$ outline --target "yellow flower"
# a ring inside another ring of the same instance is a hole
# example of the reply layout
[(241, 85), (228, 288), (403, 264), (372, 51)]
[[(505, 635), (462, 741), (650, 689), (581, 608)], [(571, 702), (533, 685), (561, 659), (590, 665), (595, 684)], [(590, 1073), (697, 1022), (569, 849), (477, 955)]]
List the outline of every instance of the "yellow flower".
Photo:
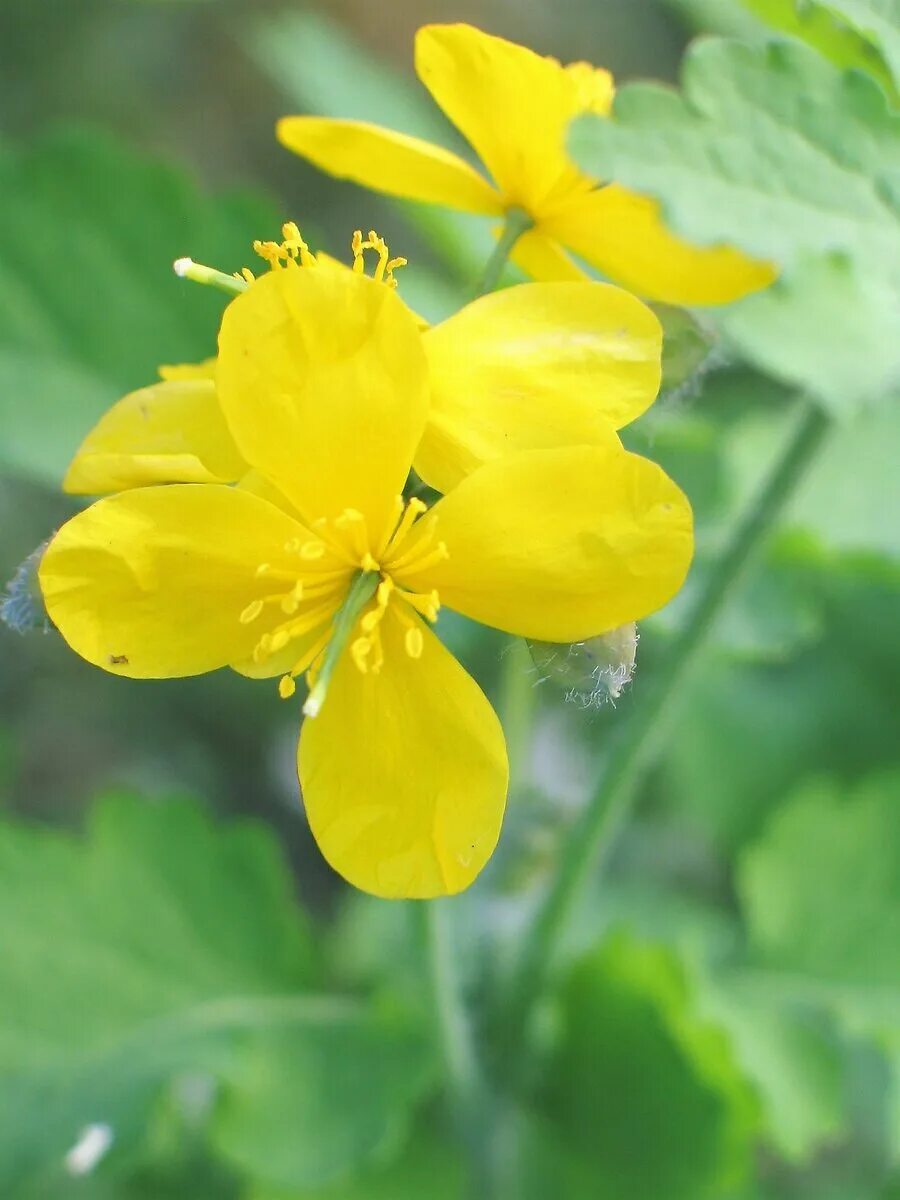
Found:
[[(526, 284), (480, 298), (431, 330), (417, 319), (429, 370), (428, 421), (413, 463), (419, 476), (436, 489), (445, 493), (479, 465), (514, 451), (565, 445), (606, 443), (610, 428), (620, 429), (641, 414), (654, 401), (660, 382), (661, 330), (655, 314), (633, 296), (610, 285), (583, 281)], [(104, 415), (77, 452), (63, 483), (67, 492), (95, 495), (161, 482), (236, 482), (250, 470), (231, 434), (217, 399), (214, 361), (197, 367), (162, 368), (162, 381), (127, 395)], [(257, 243), (257, 248), (278, 270), (305, 270), (282, 247), (302, 243), (306, 266), (350, 274), (349, 268), (321, 254), (313, 260), (294, 225), (288, 224), (285, 244)], [(380, 252), (374, 279), (391, 281), (391, 268), (404, 260), (391, 259), (383, 241), (371, 232), (366, 242), (354, 236), (355, 271), (362, 271), (362, 249), (368, 244)]]
[(679, 240), (664, 227), (656, 203), (612, 183), (599, 187), (573, 164), (566, 151), (567, 128), (574, 117), (585, 112), (608, 114), (615, 91), (610, 73), (581, 62), (567, 66), (464, 24), (423, 26), (416, 36), (415, 63), (418, 76), (447, 116), (469, 142), (493, 177), (494, 186), (462, 158), (428, 142), (359, 121), (300, 116), (282, 118), (276, 130), (281, 143), (332, 174), (388, 194), (494, 216), (520, 211), (534, 224), (517, 242), (512, 256), (528, 274), (543, 280), (574, 279), (584, 275), (563, 248), (571, 251), (611, 279), (646, 297), (680, 305), (724, 304), (771, 283), (773, 270), (728, 247), (701, 249)]
[(690, 508), (683, 494), (655, 464), (624, 451), (613, 431), (587, 446), (531, 450), (495, 460), (474, 471), (430, 509), (400, 497), (428, 415), (428, 359), (415, 322), (393, 291), (348, 272), (288, 270), (265, 275), (228, 306), (221, 327), (217, 373), (218, 400), (234, 445), (262, 484), (258, 490), (217, 484), (148, 486), (101, 499), (62, 527), (43, 556), (39, 577), (48, 613), (71, 648), (108, 672), (137, 678), (188, 676), (232, 665), (249, 677), (281, 677), (279, 690), (289, 697), (297, 677), (309, 671), (310, 690), (299, 748), (299, 772), (309, 823), (326, 858), (350, 883), (382, 897), (427, 897), (457, 892), (469, 885), (487, 861), (499, 835), (507, 783), (506, 753), (500, 724), (481, 691), (429, 628), (442, 604), (509, 633), (554, 641), (574, 641), (644, 616), (664, 604), (684, 579), (692, 549)]

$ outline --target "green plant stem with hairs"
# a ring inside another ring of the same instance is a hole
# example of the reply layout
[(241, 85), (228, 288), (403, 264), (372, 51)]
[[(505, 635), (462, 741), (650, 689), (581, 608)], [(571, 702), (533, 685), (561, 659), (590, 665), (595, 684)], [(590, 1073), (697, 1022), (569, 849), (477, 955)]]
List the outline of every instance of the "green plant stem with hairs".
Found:
[[(472, 1200), (488, 1200), (496, 1194), (489, 1146), (492, 1101), (488, 1083), (479, 1058), (477, 1043), (450, 942), (452, 915), (447, 900), (416, 902), (416, 916), (422, 953), (428, 976), (435, 1038), (446, 1073), (449, 1105), (457, 1131), (469, 1154), (469, 1190)], [(532, 224), (531, 218), (523, 211), (515, 209), (509, 212), (497, 243), (483, 271), (476, 295), (481, 296), (495, 289), (515, 243)], [(505, 671), (503, 708), (526, 714), (525, 706), (518, 702), (522, 688), (531, 684), (527, 674), (518, 667), (521, 661), (518, 645), (509, 649), (515, 660)], [(516, 754), (520, 756), (527, 731), (519, 726)]]
[(563, 844), (555, 875), (525, 939), (499, 1014), (501, 1062), (507, 1075), (521, 1075), (511, 1064), (526, 1060), (530, 1018), (546, 984), (567, 925), (591, 881), (602, 866), (637, 797), (639, 785), (664, 748), (684, 684), (719, 617), (740, 582), (743, 571), (773, 529), (819, 451), (829, 427), (829, 420), (822, 410), (811, 404), (805, 405), (781, 453), (736, 526), (720, 559), (714, 564), (674, 646), (634, 710), (588, 802)]

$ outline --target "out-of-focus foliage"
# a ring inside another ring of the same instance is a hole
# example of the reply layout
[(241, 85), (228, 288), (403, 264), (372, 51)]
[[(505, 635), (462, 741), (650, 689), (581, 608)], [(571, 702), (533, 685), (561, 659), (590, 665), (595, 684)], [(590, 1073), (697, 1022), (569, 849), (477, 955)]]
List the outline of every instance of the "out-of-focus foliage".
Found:
[(220, 305), (214, 297), (187, 291), (170, 270), (172, 261), (189, 250), (195, 258), (237, 269), (251, 258), (250, 240), (277, 231), (279, 221), (272, 205), (254, 196), (236, 194), (210, 202), (183, 171), (148, 161), (99, 132), (85, 129), (51, 133), (26, 148), (0, 147), (0, 282), (0, 418), (3, 428), (0, 457), (5, 466), (55, 486), (86, 431), (115, 399), (126, 391), (153, 381), (162, 356), (175, 363), (208, 356), (214, 347)]
[(547, 1156), (542, 1181), (533, 1191), (535, 1197), (552, 1191), (552, 1176), (573, 1181), (562, 1194), (593, 1195), (599, 1200), (614, 1200), (625, 1195), (641, 1200), (662, 1196), (684, 1200), (720, 1195), (744, 1176), (756, 1121), (756, 1105), (751, 1089), (736, 1066), (729, 1043), (721, 1031), (698, 1016), (696, 1004), (677, 961), (661, 947), (637, 943), (624, 934), (613, 934), (599, 951), (576, 963), (560, 994), (560, 1034), (536, 1106), (540, 1117), (537, 1158)]
[[(408, 69), (415, 23), (468, 18), (556, 54), (650, 75), (680, 37), (671, 12), (693, 13), (691, 28), (746, 36), (754, 51), (718, 45), (693, 52), (684, 98), (625, 84), (616, 123), (599, 132), (621, 178), (657, 191), (681, 230), (731, 239), (785, 268), (776, 291), (714, 317), (667, 310), (665, 395), (624, 437), (662, 463), (691, 497), (698, 525), (695, 592), (792, 427), (792, 392), (770, 375), (809, 384), (836, 413), (887, 389), (894, 368), (896, 261), (895, 121), (875, 89), (895, 57), (890, 7), (867, 0), (811, 0), (794, 30), (779, 0), (703, 0), (515, 5), (395, 4), (389, 18), (366, 5), (85, 3), (22, 7), (17, 22), (0, 13), (0, 62), (11, 98), (0, 120), (0, 567), (6, 579), (73, 507), (54, 492), (69, 453), (111, 399), (153, 377), (157, 364), (210, 354), (223, 299), (171, 277), (171, 259), (186, 253), (229, 271), (249, 262), (251, 241), (296, 218), (311, 242), (342, 256), (352, 227), (376, 227), (411, 264), (398, 274), (402, 296), (435, 321), (467, 297), (491, 244), (479, 222), (381, 199), (325, 179), (274, 146), (274, 118), (292, 110), (360, 117), (458, 146)], [(425, 1031), (429, 1002), (413, 911), (340, 890), (315, 853), (297, 800), (294, 761), (298, 714), (269, 688), (225, 673), (180, 684), (116, 681), (77, 662), (52, 635), (0, 632), (0, 1195), (11, 1200), (463, 1200), (466, 1171), (443, 1103), (440, 1059)], [(765, 551), (739, 586), (679, 704), (669, 745), (564, 950), (538, 1030), (540, 1054), (520, 1108), (498, 1125), (495, 1153), (511, 1199), (899, 1200), (900, 1102), (897, 851), (900, 552), (896, 404), (864, 411), (833, 434)], [(525, 917), (556, 864), (559, 843), (681, 624), (690, 596), (642, 626), (634, 682), (604, 706), (581, 710), (488, 632), (442, 617), (438, 629), (490, 693), (511, 732), (531, 719), (497, 859), (474, 890), (447, 905), (453, 955), (476, 1013), (519, 942)], [(110, 1123), (114, 1144), (88, 1176), (72, 1177), (63, 1158), (93, 1121)], [(750, 8), (813, 44), (761, 48), (769, 34)], [(84, 128), (44, 131), (47, 96)], [(125, 781), (131, 793), (92, 799)], [(115, 83), (104, 98), (98, 61)], [(188, 788), (204, 801), (167, 798)]]
[(852, 790), (828, 779), (808, 784), (788, 800), (770, 824), (763, 838), (743, 854), (738, 877), (748, 920), (751, 943), (762, 964), (796, 978), (811, 997), (861, 1015), (870, 1009), (873, 1026), (893, 1025), (900, 1000), (900, 810), (900, 773), (890, 771), (866, 777)]
[(746, 7), (772, 27), (802, 38), (839, 67), (858, 67), (873, 75), (895, 102), (900, 98), (900, 5), (897, 0), (742, 0)]
[(431, 1074), (431, 1059), (418, 1034), (398, 1012), (315, 990), (321, 983), (310, 929), (291, 899), (291, 881), (276, 843), (260, 826), (216, 827), (193, 801), (150, 804), (122, 796), (96, 805), (84, 841), (7, 822), (0, 830), (0, 910), (5, 915), (4, 951), (0, 973), (0, 1188), (37, 1194), (60, 1174), (64, 1158), (85, 1127), (102, 1120), (115, 1130), (114, 1159), (142, 1149), (152, 1103), (168, 1088), (170, 1103), (182, 1105), (184, 1120), (206, 1121), (211, 1142), (226, 1160), (261, 1178), (285, 1184), (319, 1184), (343, 1177), (393, 1143)]
[(781, 274), (774, 286), (734, 306), (723, 318), (724, 329), (741, 354), (776, 376), (809, 389), (832, 411), (843, 415), (862, 404), (894, 396), (900, 384), (900, 346), (896, 337), (900, 292), (900, 116), (892, 111), (878, 85), (857, 72), (841, 73), (799, 44), (777, 43), (755, 47), (733, 42), (698, 42), (685, 59), (682, 94), (651, 84), (634, 84), (618, 92), (613, 122), (587, 117), (575, 124), (571, 146), (582, 164), (598, 178), (613, 178), (662, 200), (667, 218), (682, 235), (701, 243), (728, 242), (777, 265)]

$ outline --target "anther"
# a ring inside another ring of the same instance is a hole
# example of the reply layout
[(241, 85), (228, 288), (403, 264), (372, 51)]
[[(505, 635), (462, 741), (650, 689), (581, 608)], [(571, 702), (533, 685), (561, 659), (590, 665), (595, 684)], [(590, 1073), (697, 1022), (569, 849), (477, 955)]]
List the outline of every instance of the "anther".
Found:
[(293, 696), (296, 690), (296, 683), (291, 675), (288, 674), (281, 677), (279, 681), (278, 688), (279, 694), (282, 699), (288, 699)]
[(421, 658), (424, 647), (424, 637), (421, 629), (417, 626), (411, 626), (405, 631), (404, 641), (406, 652), (411, 658), (416, 659)]
[(389, 543), (386, 553), (390, 553), (396, 551), (405, 539), (420, 516), (427, 511), (427, 506), (420, 498), (414, 497), (409, 500)]
[(283, 612), (287, 615), (292, 615), (297, 610), (299, 603), (304, 598), (304, 586), (302, 581), (298, 580), (290, 592), (281, 599), (280, 606)]
[(265, 602), (261, 599), (256, 599), (246, 606), (240, 615), (239, 620), (240, 624), (250, 624), (259, 616), (263, 609)]

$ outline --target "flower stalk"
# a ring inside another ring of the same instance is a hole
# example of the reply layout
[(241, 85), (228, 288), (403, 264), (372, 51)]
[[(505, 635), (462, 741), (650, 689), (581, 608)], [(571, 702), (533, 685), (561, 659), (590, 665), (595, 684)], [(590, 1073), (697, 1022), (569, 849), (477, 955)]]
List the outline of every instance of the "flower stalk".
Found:
[(579, 819), (572, 828), (562, 850), (558, 870), (525, 939), (501, 1012), (503, 1060), (508, 1070), (514, 1060), (528, 1059), (521, 1053), (523, 1040), (527, 1042), (531, 1014), (543, 991), (565, 930), (589, 883), (606, 860), (617, 835), (633, 806), (641, 783), (663, 749), (677, 708), (677, 699), (716, 622), (737, 587), (748, 564), (772, 530), (817, 455), (830, 426), (827, 415), (811, 402), (802, 412), (792, 434), (759, 491), (735, 529), (726, 550), (710, 574), (667, 661), (636, 709)]
[(475, 293), (476, 297), (487, 294), (495, 289), (505, 266), (514, 247), (520, 237), (534, 225), (532, 217), (522, 209), (514, 207), (508, 210), (499, 238), (486, 264)]

